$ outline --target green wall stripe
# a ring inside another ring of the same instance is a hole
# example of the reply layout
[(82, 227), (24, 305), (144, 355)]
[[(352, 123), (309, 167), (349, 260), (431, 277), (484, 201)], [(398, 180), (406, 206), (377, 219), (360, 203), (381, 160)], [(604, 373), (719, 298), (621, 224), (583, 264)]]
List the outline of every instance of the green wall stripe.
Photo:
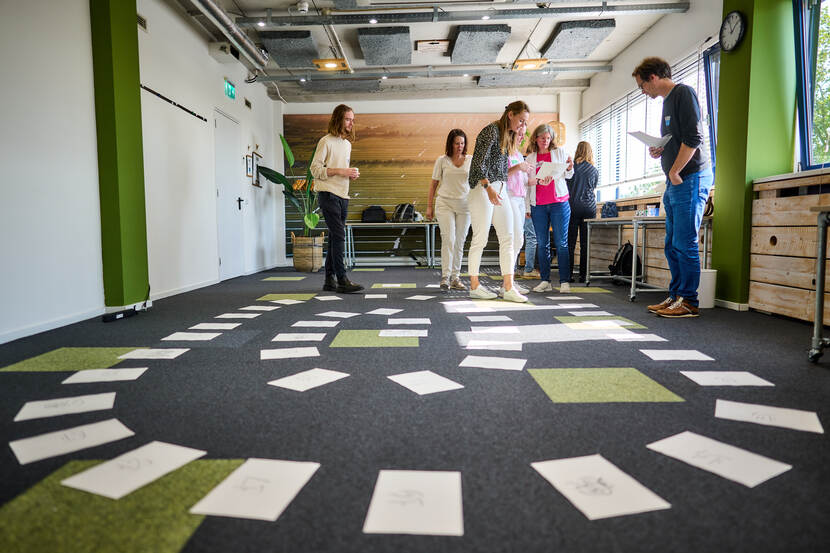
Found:
[(90, 0), (97, 136), (102, 243), (103, 277), (106, 306), (126, 305), (144, 300), (147, 294), (149, 285), (146, 226), (137, 27), (135, 2), (116, 0)]
[(749, 275), (751, 236), (752, 181), (757, 178), (791, 172), (794, 152), (795, 89), (794, 44), (791, 0), (724, 0), (723, 16), (736, 9), (744, 13), (749, 28), (737, 50), (721, 55), (717, 137), (716, 212), (713, 225), (712, 267), (718, 270), (716, 298), (746, 304), (749, 296)]

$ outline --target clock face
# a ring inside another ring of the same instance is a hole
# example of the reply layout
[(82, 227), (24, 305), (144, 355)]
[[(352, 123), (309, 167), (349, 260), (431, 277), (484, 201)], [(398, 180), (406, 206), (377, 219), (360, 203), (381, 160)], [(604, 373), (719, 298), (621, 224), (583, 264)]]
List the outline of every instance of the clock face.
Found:
[(743, 37), (745, 30), (745, 22), (742, 14), (737, 11), (733, 11), (726, 16), (722, 23), (719, 36), (721, 47), (724, 51), (731, 51), (735, 49)]

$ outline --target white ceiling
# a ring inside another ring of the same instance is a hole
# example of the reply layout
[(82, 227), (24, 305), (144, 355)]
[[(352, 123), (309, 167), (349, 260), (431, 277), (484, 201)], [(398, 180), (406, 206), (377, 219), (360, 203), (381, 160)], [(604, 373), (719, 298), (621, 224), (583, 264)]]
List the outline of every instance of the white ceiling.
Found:
[[(250, 18), (266, 18), (268, 8), (273, 18), (356, 14), (366, 17), (366, 23), (333, 26), (334, 30), (342, 45), (344, 54), (353, 70), (354, 74), (336, 73), (338, 79), (374, 80), (380, 83), (379, 91), (369, 93), (308, 91), (299, 82), (300, 78), (334, 77), (331, 73), (281, 68), (271, 58), (265, 69), (265, 74), (281, 79), (275, 83), (283, 99), (292, 102), (328, 101), (337, 95), (341, 100), (376, 99), (504, 94), (505, 89), (479, 88), (477, 82), (480, 72), (509, 71), (516, 58), (541, 58), (540, 50), (551, 37), (560, 22), (614, 18), (616, 27), (586, 58), (552, 61), (544, 71), (548, 71), (544, 85), (534, 87), (534, 92), (584, 89), (597, 70), (567, 71), (562, 69), (590, 66), (610, 68), (610, 62), (633, 41), (665, 15), (644, 10), (628, 14), (595, 11), (589, 14), (500, 19), (499, 10), (548, 8), (601, 7), (602, 2), (561, 0), (547, 3), (477, 2), (466, 1), (434, 4), (379, 0), (356, 0), (357, 8), (338, 10), (332, 0), (309, 0), (307, 14), (298, 13), (296, 0), (215, 0), (257, 45), (262, 43), (258, 31), (309, 30), (320, 58), (336, 57), (337, 48), (322, 25), (300, 26), (277, 25), (262, 27), (255, 26)], [(419, 52), (414, 49), (416, 40), (453, 40), (458, 25), (486, 25), (507, 24), (511, 32), (495, 63), (478, 66), (453, 67), (449, 54)], [(412, 49), (411, 66), (367, 67), (358, 40), (358, 28), (404, 26), (409, 28)], [(465, 21), (417, 23), (401, 22), (372, 25), (368, 21), (372, 14), (395, 14), (431, 11), (431, 5), (446, 11), (492, 11), (490, 21), (482, 21), (479, 17)], [(450, 69), (469, 70), (469, 76), (406, 77), (406, 73), (425, 71), (430, 67), (437, 73)], [(206, 20), (197, 15), (196, 19), (211, 31), (215, 39), (225, 39)], [(608, 2), (616, 6), (629, 7), (643, 3), (630, 0)], [(661, 0), (656, 5), (679, 7), (683, 2)], [(179, 0), (189, 13), (197, 14), (188, 0)], [(377, 75), (388, 72), (388, 79), (382, 81)], [(350, 0), (337, 0), (341, 7)], [(373, 4), (384, 1), (385, 7)]]

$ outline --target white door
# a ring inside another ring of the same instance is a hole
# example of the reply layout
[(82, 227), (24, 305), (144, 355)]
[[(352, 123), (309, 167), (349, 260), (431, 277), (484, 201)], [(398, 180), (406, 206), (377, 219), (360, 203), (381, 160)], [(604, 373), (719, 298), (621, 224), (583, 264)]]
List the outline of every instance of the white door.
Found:
[(243, 244), (243, 212), (245, 205), (242, 195), (242, 183), (245, 177), (245, 167), (241, 160), (239, 145), (240, 132), (238, 123), (216, 110), (215, 115), (215, 173), (217, 196), (217, 211), (219, 262), (219, 279), (224, 280), (240, 276), (243, 272), (244, 249)]

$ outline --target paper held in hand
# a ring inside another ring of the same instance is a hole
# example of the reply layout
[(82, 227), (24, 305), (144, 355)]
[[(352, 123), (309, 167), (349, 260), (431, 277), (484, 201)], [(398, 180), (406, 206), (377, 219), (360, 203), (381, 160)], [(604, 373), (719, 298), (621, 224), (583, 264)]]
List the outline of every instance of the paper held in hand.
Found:
[(543, 162), (536, 174), (536, 178), (540, 179), (544, 179), (548, 177), (551, 177), (556, 180), (561, 180), (568, 165), (564, 163), (554, 162)]
[(671, 133), (661, 137), (652, 136), (642, 132), (637, 131), (627, 133), (639, 140), (649, 147), (656, 147), (654, 148), (663, 147), (672, 137)]

